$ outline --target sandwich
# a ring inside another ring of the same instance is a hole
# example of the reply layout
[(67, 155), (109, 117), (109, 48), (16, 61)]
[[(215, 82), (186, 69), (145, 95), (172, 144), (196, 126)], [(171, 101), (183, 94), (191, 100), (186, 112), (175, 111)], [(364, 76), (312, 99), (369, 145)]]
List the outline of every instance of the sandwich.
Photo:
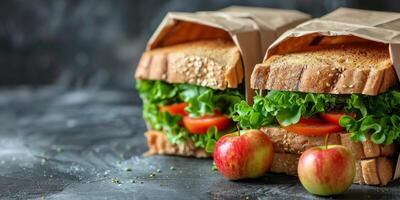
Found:
[(159, 48), (144, 52), (137, 67), (135, 76), (137, 89), (144, 103), (143, 108), (143, 116), (149, 129), (145, 134), (148, 140), (149, 150), (146, 155), (161, 154), (201, 157), (209, 157), (218, 138), (231, 131), (234, 126), (232, 119), (234, 105), (243, 99), (243, 67), (239, 48), (230, 40), (214, 39), (208, 40), (191, 41)]
[(297, 175), (297, 164), (300, 156), (306, 149), (316, 146), (325, 145), (326, 134), (329, 144), (341, 144), (350, 149), (357, 161), (354, 183), (374, 185), (385, 185), (393, 178), (395, 165), (398, 154), (398, 143), (400, 135), (400, 92), (396, 75), (388, 50), (388, 45), (382, 43), (362, 41), (349, 43), (335, 44), (314, 44), (295, 51), (272, 55), (262, 63), (256, 65), (251, 76), (251, 88), (258, 91), (252, 106), (243, 101), (235, 105), (235, 113), (232, 118), (244, 129), (259, 129), (269, 136), (274, 143), (275, 155), (271, 170), (272, 172), (293, 175)]
[(146, 50), (142, 55), (135, 71), (136, 87), (143, 101), (143, 116), (146, 122), (148, 130), (145, 134), (148, 142), (149, 150), (145, 155), (163, 154), (198, 157), (210, 157), (217, 140), (226, 133), (233, 131), (235, 125), (232, 120), (234, 105), (245, 99), (252, 98), (253, 91), (244, 88), (250, 85), (250, 76), (255, 64), (261, 62), (263, 54), (269, 44), (286, 30), (294, 27), (311, 17), (298, 11), (256, 8), (236, 6), (217, 11), (207, 11), (190, 13), (182, 12), (169, 12), (148, 41)]

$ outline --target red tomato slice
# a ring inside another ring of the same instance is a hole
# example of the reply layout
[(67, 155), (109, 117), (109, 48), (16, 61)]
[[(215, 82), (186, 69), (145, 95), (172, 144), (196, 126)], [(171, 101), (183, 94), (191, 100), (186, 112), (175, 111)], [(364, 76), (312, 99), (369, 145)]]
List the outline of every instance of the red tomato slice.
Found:
[(161, 112), (167, 112), (174, 116), (175, 115), (187, 116), (189, 114), (184, 110), (188, 105), (188, 103), (176, 103), (176, 104), (161, 106), (160, 109)]
[(232, 122), (227, 116), (220, 114), (216, 114), (216, 115), (200, 117), (198, 118), (194, 118), (187, 116), (183, 117), (183, 123), (185, 127), (190, 133), (195, 134), (203, 134), (207, 133), (207, 129), (212, 126), (216, 126), (219, 132), (220, 131), (225, 130), (231, 126)]
[(285, 130), (302, 135), (309, 136), (325, 136), (326, 134), (339, 132), (343, 130), (343, 127), (339, 126), (339, 125), (327, 122), (324, 121), (317, 118), (303, 118), (296, 124), (295, 124), (287, 126), (282, 126)]
[(355, 114), (355, 113), (336, 112), (329, 112), (325, 113), (321, 113), (319, 114), (322, 119), (328, 122), (339, 125), (340, 118), (343, 116), (348, 115), (354, 118), (356, 117)]

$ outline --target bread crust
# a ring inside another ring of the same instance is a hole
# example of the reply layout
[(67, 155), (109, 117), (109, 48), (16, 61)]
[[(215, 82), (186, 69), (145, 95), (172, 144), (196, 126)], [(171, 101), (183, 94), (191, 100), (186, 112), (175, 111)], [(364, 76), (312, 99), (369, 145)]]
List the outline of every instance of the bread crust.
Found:
[[(279, 127), (262, 127), (260, 130), (270, 137), (274, 144), (274, 148), (275, 152), (280, 153), (284, 153), (301, 154), (307, 149), (312, 147), (324, 145), (325, 143), (325, 137), (317, 136), (305, 136), (290, 132), (286, 131), (286, 130)], [(396, 144), (384, 145), (378, 145), (374, 143), (369, 139), (364, 142), (354, 142), (350, 140), (350, 134), (342, 132), (344, 133), (334, 133), (329, 135), (328, 144), (334, 144), (343, 145), (347, 147), (353, 154), (358, 161), (365, 158), (374, 158), (382, 156), (385, 157), (395, 157), (398, 153), (398, 149)]]
[[(288, 153), (299, 154), (303, 153), (307, 149), (316, 146), (325, 145), (325, 138), (321, 137), (303, 136), (295, 133), (289, 132), (279, 127), (262, 127), (260, 130), (270, 137), (274, 144), (274, 148), (275, 152), (282, 153)], [(328, 144), (341, 144), (340, 140), (339, 133), (335, 134), (331, 134), (328, 141)]]
[[(398, 154), (397, 150), (398, 148), (396, 144), (388, 145), (378, 145), (380, 152), (378, 156), (372, 157), (359, 156), (362, 155), (371, 155), (369, 154), (364, 154), (364, 149), (369, 148), (370, 144), (363, 146), (364, 143), (360, 143), (350, 142), (348, 133), (339, 133), (328, 142), (331, 144), (342, 144), (349, 148), (356, 158), (356, 173), (353, 183), (372, 185), (385, 185), (392, 180), (394, 173), (394, 159)], [(323, 144), (324, 138), (322, 137), (307, 137), (288, 132), (286, 130), (276, 127), (261, 128), (261, 130), (268, 135), (274, 143), (275, 150), (274, 159), (271, 168), (271, 172), (292, 175), (297, 175), (297, 167), (299, 158), (302, 152), (308, 148), (309, 148)], [(211, 157), (212, 155), (206, 152), (204, 149), (195, 147), (192, 141), (188, 141), (180, 145), (170, 143), (163, 132), (151, 130), (145, 133), (148, 141), (149, 151), (145, 153), (146, 156), (163, 154), (170, 155), (174, 155), (190, 157), (203, 158)], [(279, 143), (284, 143), (282, 137), (293, 142), (289, 144), (294, 144), (293, 141), (300, 142), (305, 145), (291, 145), (296, 150), (290, 149), (285, 149), (285, 144), (276, 144)], [(349, 143), (341, 143), (346, 140)], [(348, 145), (353, 145), (356, 144), (355, 147)], [(286, 134), (290, 136), (282, 136)]]
[[(394, 160), (386, 157), (380, 157), (376, 158), (372, 158), (363, 160), (356, 160), (356, 170), (355, 177), (353, 183), (361, 184), (374, 185), (379, 185), (383, 186), (388, 184), (392, 180), (394, 173)], [(273, 163), (271, 168), (271, 172), (277, 173), (281, 173), (291, 175), (297, 175), (297, 169), (298, 161), (301, 156), (297, 154), (283, 153), (275, 153)]]
[(375, 159), (371, 159), (367, 160), (362, 160), (361, 163), (362, 175), (365, 183), (373, 185), (379, 185), (380, 183), (378, 171), (377, 166), (377, 160)]
[(301, 155), (289, 153), (275, 153), (274, 156), (272, 165), (270, 171), (276, 173), (282, 173), (284, 174), (297, 176), (297, 167), (300, 156)]
[(347, 94), (356, 93), (370, 95), (377, 95), (388, 90), (391, 87), (397, 84), (397, 79), (391, 61), (387, 45), (371, 44), (359, 43), (361, 44), (353, 44), (331, 45), (314, 49), (309, 49), (303, 52), (291, 53), (284, 55), (274, 55), (255, 67), (251, 77), (251, 88), (258, 89), (293, 91), (313, 93)]
[(155, 155), (160, 155), (164, 154), (169, 155), (174, 155), (190, 157), (203, 158), (210, 157), (211, 155), (207, 153), (204, 149), (195, 147), (194, 143), (191, 141), (187, 141), (184, 143), (180, 145), (176, 144), (171, 144), (168, 140), (164, 133), (163, 133), (159, 131), (150, 130), (145, 133), (146, 138), (147, 136), (147, 141), (149, 149), (144, 155), (146, 156)]
[(241, 57), (239, 49), (230, 41), (218, 40), (205, 40), (185, 43), (151, 50), (143, 53), (136, 70), (135, 78), (141, 80), (161, 80), (170, 83), (185, 83), (206, 86), (215, 89), (237, 88), (239, 84), (243, 82), (243, 73)]
[(377, 168), (380, 181), (380, 185), (385, 185), (391, 181), (394, 175), (394, 173), (393, 173), (395, 169), (394, 164), (395, 164), (393, 160), (385, 157), (380, 157), (378, 158), (377, 159)]
[(365, 158), (364, 149), (362, 143), (358, 142), (354, 142), (350, 140), (350, 138), (348, 134), (344, 133), (345, 134), (340, 134), (341, 140), (341, 144), (347, 147), (353, 154), (356, 160), (364, 159)]
[[(364, 142), (354, 142), (350, 140), (350, 135), (347, 133), (338, 133), (336, 134), (331, 134), (328, 143), (331, 144), (340, 144), (345, 146), (352, 152), (356, 159), (356, 174), (353, 182), (358, 184), (379, 185), (385, 185), (392, 180), (394, 173), (394, 160), (398, 154), (398, 144), (384, 145), (379, 145), (375, 144), (368, 138), (368, 140)], [(318, 137), (304, 136), (289, 132), (279, 127), (264, 127), (260, 130), (268, 135), (274, 143), (275, 150), (274, 163), (272, 164), (271, 171), (277, 173), (282, 173), (290, 175), (297, 175), (297, 166), (299, 157), (306, 149), (324, 144), (324, 137)]]

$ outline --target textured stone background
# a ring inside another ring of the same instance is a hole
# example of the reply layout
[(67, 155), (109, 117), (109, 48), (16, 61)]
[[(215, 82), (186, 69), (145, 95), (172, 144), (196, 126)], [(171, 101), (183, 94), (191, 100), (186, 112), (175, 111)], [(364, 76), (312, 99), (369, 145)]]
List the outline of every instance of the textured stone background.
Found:
[(398, 0), (269, 0), (135, 0), (113, 0), (59, 0), (55, 1), (47, 0), (2, 0), (0, 6), (0, 85), (21, 84), (48, 84), (53, 83), (73, 88), (90, 87), (117, 87), (130, 88), (133, 84), (132, 76), (139, 57), (148, 39), (163, 17), (169, 11), (182, 11), (215, 10), (231, 5), (239, 5), (260, 6), (278, 8), (297, 9), (317, 17), (325, 14), (339, 7), (350, 7), (392, 11), (400, 11), (400, 4)]

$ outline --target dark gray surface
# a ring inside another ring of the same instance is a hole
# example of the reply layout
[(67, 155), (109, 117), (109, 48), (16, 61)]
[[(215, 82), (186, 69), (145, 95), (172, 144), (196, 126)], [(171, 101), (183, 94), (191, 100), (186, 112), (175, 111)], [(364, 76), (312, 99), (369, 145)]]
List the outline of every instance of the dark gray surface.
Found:
[[(233, 182), (227, 181), (216, 172), (211, 170), (211, 160), (161, 156), (143, 158), (141, 154), (146, 150), (145, 139), (143, 135), (145, 128), (141, 115), (140, 101), (134, 91), (93, 91), (89, 90), (69, 91), (55, 87), (48, 87), (38, 89), (22, 88), (0, 89), (0, 199), (12, 198), (21, 199), (33, 198), (44, 199), (235, 199), (262, 199), (266, 198), (277, 199), (313, 199), (317, 197), (308, 194), (299, 183), (298, 178), (281, 175), (268, 175), (262, 179)], [(400, 191), (398, 181), (385, 188), (353, 185), (347, 193), (339, 198), (362, 199), (389, 199), (400, 198)], [(113, 183), (112, 179), (118, 179), (122, 184)], [(154, 172), (155, 177), (149, 176)], [(126, 171), (129, 167), (133, 171)], [(172, 165), (175, 169), (171, 170)]]

